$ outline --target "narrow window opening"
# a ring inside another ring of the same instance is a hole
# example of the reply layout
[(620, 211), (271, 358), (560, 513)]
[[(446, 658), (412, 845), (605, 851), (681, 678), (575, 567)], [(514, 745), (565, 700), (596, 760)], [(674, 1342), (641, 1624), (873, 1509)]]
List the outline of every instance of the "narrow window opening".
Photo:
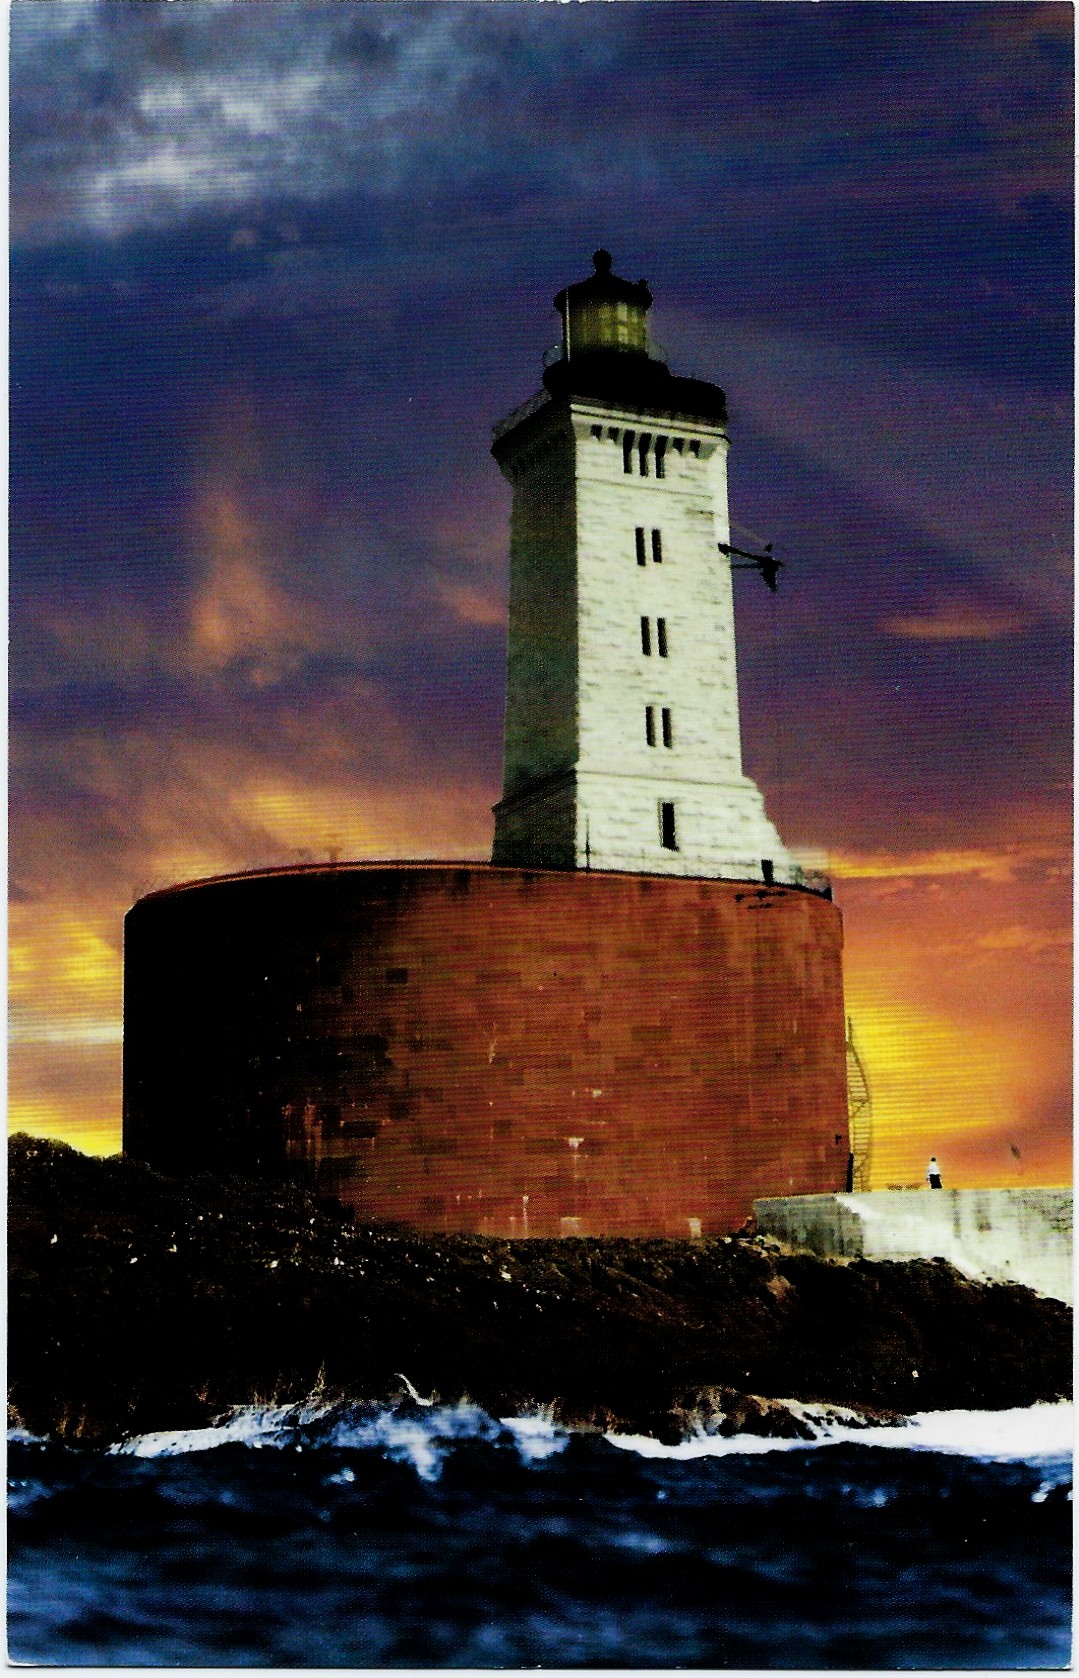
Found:
[(700, 441), (697, 439), (692, 439), (689, 444), (690, 452), (693, 455), (699, 457), (700, 453)]
[(644, 527), (637, 527), (635, 532), (636, 540), (636, 555), (638, 565), (644, 566), (647, 560), (646, 547), (646, 533)]
[(633, 431), (625, 431), (622, 436), (623, 458), (623, 469), (625, 474), (631, 474), (633, 469), (633, 455), (634, 435)]
[(662, 737), (664, 747), (670, 748), (673, 743), (672, 731), (671, 710), (667, 707), (663, 707), (661, 715)]
[(772, 859), (762, 859), (762, 874), (763, 884), (771, 886), (774, 882), (774, 863)]
[(668, 645), (666, 623), (665, 618), (657, 618), (656, 629), (657, 627), (657, 644), (658, 656), (666, 658), (668, 655)]
[(650, 621), (647, 617), (642, 616), (640, 620), (641, 639), (642, 651), (645, 656), (651, 656), (652, 648), (651, 644)]
[(660, 807), (660, 831), (662, 847), (671, 850), (678, 850), (675, 816), (675, 806), (673, 802), (661, 802)]
[(645, 732), (646, 742), (649, 747), (654, 747), (656, 743), (655, 716), (654, 708), (651, 704), (645, 707)]
[(649, 477), (648, 457), (651, 440), (650, 435), (645, 434), (640, 437), (639, 448), (639, 468), (641, 477)]
[(667, 437), (657, 437), (655, 447), (655, 474), (657, 479), (665, 479), (665, 455), (668, 441)]
[(661, 531), (654, 528), (651, 532), (651, 538), (652, 560), (656, 563), (662, 563), (663, 558), (661, 538)]

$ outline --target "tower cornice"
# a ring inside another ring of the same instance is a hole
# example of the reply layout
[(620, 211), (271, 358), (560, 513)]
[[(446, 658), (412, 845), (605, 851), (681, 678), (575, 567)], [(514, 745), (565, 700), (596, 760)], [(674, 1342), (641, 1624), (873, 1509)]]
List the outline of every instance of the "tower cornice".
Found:
[[(580, 420), (611, 427), (645, 422), (654, 427), (707, 442), (709, 453), (719, 440), (727, 440), (726, 413), (709, 415), (656, 401), (640, 401), (588, 394), (553, 396), (546, 392), (539, 392), (493, 427), (492, 455), (502, 467), (521, 449), (540, 440), (546, 432), (577, 430)], [(675, 380), (672, 384), (704, 385), (702, 381)], [(716, 386), (703, 386), (721, 397), (723, 393)]]

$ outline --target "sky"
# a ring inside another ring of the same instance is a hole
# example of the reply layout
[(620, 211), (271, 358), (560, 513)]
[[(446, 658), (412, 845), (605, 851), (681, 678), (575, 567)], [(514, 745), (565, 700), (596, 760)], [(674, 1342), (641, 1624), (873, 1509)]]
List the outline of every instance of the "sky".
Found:
[(10, 84), (10, 1124), (100, 1153), (120, 1148), (122, 921), (138, 895), (183, 879), (310, 858), (487, 858), (500, 784), (510, 493), (489, 454), (491, 425), (537, 390), (558, 288), (587, 275), (597, 245), (654, 292), (650, 323), (677, 372), (722, 384), (729, 400), (734, 541), (772, 542), (785, 567), (774, 598), (747, 572), (736, 586), (744, 758), (787, 845), (825, 855), (845, 921), (847, 1008), (873, 1093), (873, 1186), (920, 1182), (934, 1152), (951, 1187), (1070, 1181), (1073, 11), (1068, 4), (748, 3), (339, 0), (22, 0), (11, 11)]

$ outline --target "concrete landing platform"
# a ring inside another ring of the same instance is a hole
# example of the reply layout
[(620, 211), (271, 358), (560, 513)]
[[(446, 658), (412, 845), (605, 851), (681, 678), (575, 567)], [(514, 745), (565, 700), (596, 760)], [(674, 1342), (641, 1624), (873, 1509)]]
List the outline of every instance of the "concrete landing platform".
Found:
[(1072, 1196), (1071, 1189), (1032, 1188), (996, 1190), (889, 1191), (761, 1199), (754, 1202), (758, 1232), (822, 1256), (894, 1260), (942, 1257), (971, 1279), (1017, 1283), (1045, 1296), (1073, 1303)]

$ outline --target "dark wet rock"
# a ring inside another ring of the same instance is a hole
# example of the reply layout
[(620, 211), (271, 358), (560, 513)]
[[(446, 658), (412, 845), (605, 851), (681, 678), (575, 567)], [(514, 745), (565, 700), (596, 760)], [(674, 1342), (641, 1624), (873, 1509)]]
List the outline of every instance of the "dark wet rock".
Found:
[(720, 1435), (729, 1437), (744, 1433), (773, 1438), (813, 1438), (815, 1430), (805, 1421), (794, 1414), (783, 1404), (771, 1404), (752, 1395), (740, 1395), (733, 1403), (717, 1429)]
[(1020, 1406), (1071, 1395), (1071, 1311), (1021, 1288), (972, 1283), (944, 1263), (827, 1262), (750, 1234), (692, 1241), (575, 1238), (512, 1242), (467, 1236), (424, 1237), (399, 1229), (361, 1227), (299, 1186), (210, 1177), (169, 1179), (123, 1157), (95, 1160), (63, 1145), (20, 1136), (11, 1141), (9, 1371), (11, 1412), (32, 1431), (92, 1442), (141, 1431), (199, 1425), (237, 1403), (300, 1400), (313, 1391), (356, 1400), (396, 1400), (408, 1389), (449, 1402), (466, 1395), (495, 1415), (549, 1404), (563, 1422), (678, 1438), (688, 1431), (751, 1431), (796, 1439), (806, 1423), (784, 1400), (850, 1407), (872, 1421), (925, 1409)]

